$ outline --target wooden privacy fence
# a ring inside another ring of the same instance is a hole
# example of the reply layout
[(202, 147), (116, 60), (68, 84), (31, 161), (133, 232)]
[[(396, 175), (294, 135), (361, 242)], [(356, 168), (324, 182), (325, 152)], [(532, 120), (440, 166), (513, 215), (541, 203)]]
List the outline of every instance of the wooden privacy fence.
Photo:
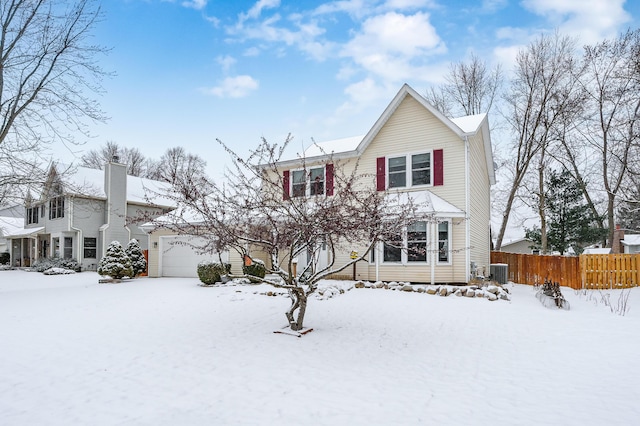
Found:
[(581, 255), (577, 257), (520, 254), (500, 252), (491, 252), (491, 264), (500, 263), (508, 265), (508, 280), (517, 283), (534, 285), (543, 283), (545, 279), (549, 279), (560, 284), (574, 289), (594, 289), (627, 288), (640, 285), (640, 254), (605, 254)]

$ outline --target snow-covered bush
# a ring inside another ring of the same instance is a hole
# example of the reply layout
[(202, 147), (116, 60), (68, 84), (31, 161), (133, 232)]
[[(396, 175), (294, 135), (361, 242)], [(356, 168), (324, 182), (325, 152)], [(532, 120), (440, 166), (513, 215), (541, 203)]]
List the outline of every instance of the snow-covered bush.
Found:
[(33, 262), (31, 268), (38, 272), (43, 272), (49, 269), (54, 268), (61, 268), (77, 272), (81, 272), (81, 265), (74, 259), (64, 259), (56, 257), (52, 258), (40, 258)]
[(133, 276), (137, 276), (145, 272), (147, 267), (147, 263), (143, 253), (137, 240), (135, 239), (131, 239), (126, 247), (125, 252), (131, 261), (131, 265), (133, 269)]
[(54, 267), (49, 269), (48, 269), (43, 272), (44, 275), (61, 275), (73, 274), (77, 273), (73, 270), (58, 267)]
[(133, 270), (130, 259), (125, 252), (121, 244), (117, 241), (112, 241), (107, 248), (105, 256), (100, 260), (97, 271), (101, 276), (110, 276), (111, 278), (118, 279), (125, 277), (133, 277)]
[(208, 261), (203, 261), (198, 264), (197, 270), (198, 276), (201, 282), (208, 285), (216, 283), (221, 281), (221, 276), (225, 275), (230, 273), (231, 264), (227, 263), (219, 263)]
[[(243, 274), (246, 275), (253, 276), (261, 278), (264, 278), (266, 274), (266, 266), (261, 260), (257, 259), (252, 259), (252, 263), (248, 265), (243, 264)], [(256, 279), (255, 282), (260, 282)]]

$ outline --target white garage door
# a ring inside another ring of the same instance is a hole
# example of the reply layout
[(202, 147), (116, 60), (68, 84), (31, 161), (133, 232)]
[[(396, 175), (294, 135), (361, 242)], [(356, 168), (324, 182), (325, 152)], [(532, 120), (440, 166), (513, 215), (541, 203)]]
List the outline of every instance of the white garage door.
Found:
[[(216, 262), (220, 259), (217, 255), (205, 254), (198, 254), (196, 250), (189, 245), (199, 246), (203, 244), (203, 240), (199, 237), (179, 236), (165, 236), (160, 238), (160, 242), (159, 246), (160, 252), (160, 275), (167, 277), (197, 277), (197, 266), (200, 261), (207, 260)], [(228, 253), (223, 253), (222, 258), (224, 262), (228, 261)]]

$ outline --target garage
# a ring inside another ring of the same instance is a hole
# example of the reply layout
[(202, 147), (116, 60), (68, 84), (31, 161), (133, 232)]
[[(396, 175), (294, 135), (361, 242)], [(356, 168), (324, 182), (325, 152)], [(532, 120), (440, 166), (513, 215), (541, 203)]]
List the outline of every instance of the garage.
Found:
[[(162, 236), (159, 240), (159, 266), (160, 276), (169, 277), (197, 277), (197, 266), (202, 260), (213, 261), (219, 261), (218, 255), (204, 254), (199, 254), (194, 247), (203, 246), (205, 241), (202, 237), (179, 236)], [(224, 262), (228, 262), (228, 253), (223, 253), (222, 258)]]

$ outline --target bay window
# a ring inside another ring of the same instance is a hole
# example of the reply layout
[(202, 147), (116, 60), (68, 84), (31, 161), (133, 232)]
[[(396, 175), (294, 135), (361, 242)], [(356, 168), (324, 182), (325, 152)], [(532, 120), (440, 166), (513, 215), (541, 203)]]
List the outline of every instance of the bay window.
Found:
[[(450, 263), (450, 240), (451, 236), (450, 225), (450, 221), (445, 221), (439, 222), (434, 227), (434, 224), (426, 221), (418, 221), (406, 227), (402, 234), (394, 237), (389, 240), (382, 243), (382, 262), (387, 263), (416, 264), (421, 263), (427, 264), (432, 262), (435, 254), (435, 264), (446, 264)], [(373, 263), (376, 257), (371, 257)]]

